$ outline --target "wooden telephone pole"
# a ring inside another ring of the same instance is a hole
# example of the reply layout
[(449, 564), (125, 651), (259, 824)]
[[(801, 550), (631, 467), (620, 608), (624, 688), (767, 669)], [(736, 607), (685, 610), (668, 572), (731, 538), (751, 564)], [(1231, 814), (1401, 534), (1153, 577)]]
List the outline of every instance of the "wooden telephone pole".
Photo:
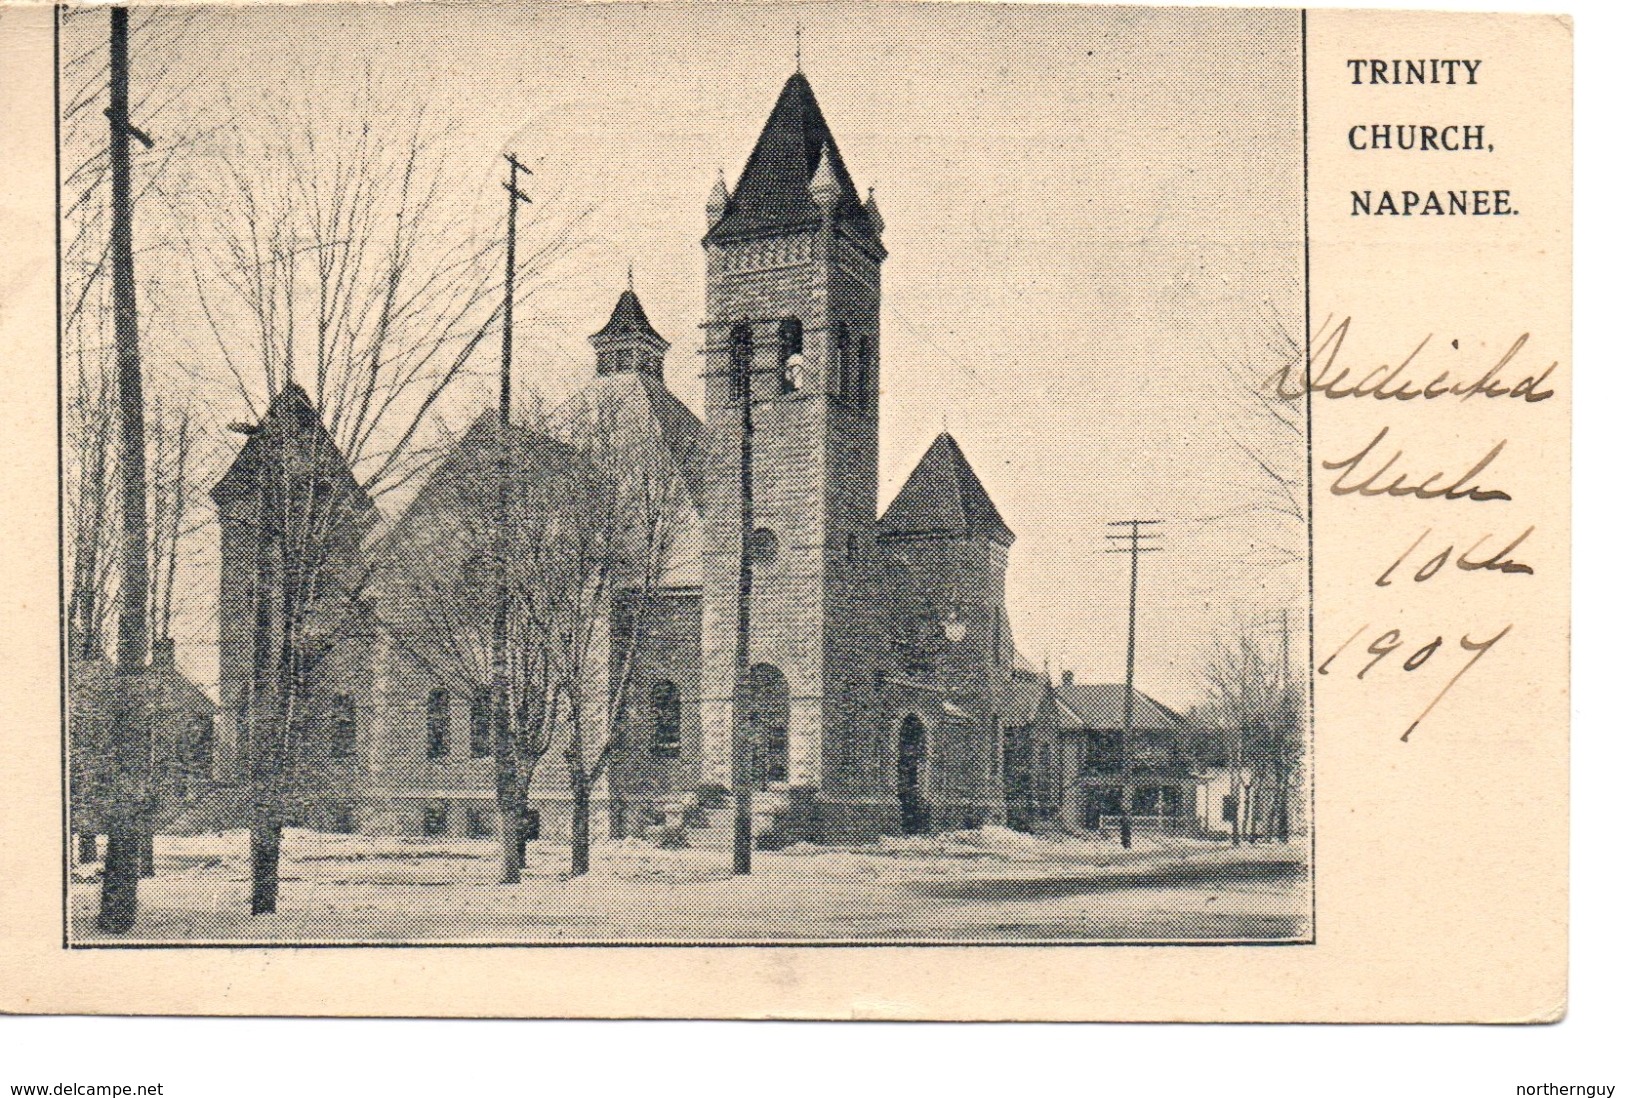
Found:
[(105, 933), (126, 933), (134, 925), (142, 855), (150, 763), (150, 729), (142, 689), (150, 639), (147, 606), (149, 588), (144, 390), (140, 359), (133, 239), (133, 206), (129, 141), (132, 136), (150, 149), (153, 140), (129, 122), (128, 8), (110, 8), (109, 160), (111, 183), (110, 262), (113, 288), (122, 481), (122, 572), (116, 654), (118, 687), (113, 726), (114, 792), (98, 924)]
[(518, 173), (532, 174), (512, 153), (506, 154), (510, 176), (503, 185), (509, 194), (504, 303), (498, 410), (497, 484), (492, 553), (496, 576), (495, 605), (492, 634), (492, 709), (495, 781), (504, 843), (502, 881), (517, 884), (523, 864), (527, 832), (526, 805), (517, 802), (519, 786), (518, 763), (512, 718), (512, 697), (509, 614), (510, 499), (512, 475), (510, 446), (512, 341), (518, 204), (532, 201), (518, 186)]
[(1131, 559), (1126, 671), (1121, 746), (1121, 763), (1122, 801), (1120, 809), (1120, 837), (1122, 848), (1129, 849), (1132, 844), (1133, 777), (1131, 744), (1135, 703), (1134, 677), (1137, 605), (1138, 561), (1141, 553), (1160, 551), (1160, 547), (1144, 543), (1162, 537), (1158, 532), (1142, 532), (1142, 527), (1158, 525), (1162, 520), (1150, 519), (1134, 519), (1107, 523), (1112, 527), (1130, 527), (1128, 534), (1108, 533), (1108, 541), (1128, 541), (1128, 546), (1107, 550), (1112, 553), (1128, 553)]
[[(757, 747), (752, 726), (749, 636), (753, 578), (752, 535), (754, 528), (753, 483), (753, 435), (754, 339), (742, 351), (730, 342), (728, 349), (730, 370), (742, 373), (740, 449), (740, 502), (741, 530), (736, 648), (736, 675), (733, 720), (733, 738), (735, 762), (735, 807), (733, 853), (733, 874), (749, 875), (752, 867), (753, 829), (753, 785), (755, 778)], [(729, 384), (741, 384), (732, 377)]]

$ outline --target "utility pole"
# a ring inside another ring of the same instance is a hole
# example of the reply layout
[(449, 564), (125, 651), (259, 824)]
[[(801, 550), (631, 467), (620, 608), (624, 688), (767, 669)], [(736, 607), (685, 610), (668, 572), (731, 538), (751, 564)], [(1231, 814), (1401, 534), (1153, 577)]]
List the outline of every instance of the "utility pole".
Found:
[[(753, 487), (753, 435), (754, 339), (744, 353), (745, 362), (737, 361), (741, 349), (729, 343), (729, 370), (742, 372), (740, 451), (740, 503), (741, 529), (734, 711), (735, 799), (733, 874), (749, 875), (752, 867), (753, 829), (752, 787), (755, 779), (757, 746), (753, 739), (751, 701), (749, 629), (753, 580), (752, 535), (754, 527)], [(732, 377), (729, 384), (739, 384)]]
[(1133, 519), (1107, 523), (1113, 527), (1128, 527), (1130, 532), (1126, 534), (1108, 533), (1108, 541), (1128, 541), (1128, 546), (1107, 550), (1112, 553), (1128, 553), (1131, 561), (1126, 671), (1121, 746), (1121, 765), (1122, 801), (1120, 809), (1120, 837), (1122, 848), (1129, 849), (1132, 844), (1133, 775), (1131, 742), (1135, 704), (1134, 689), (1134, 672), (1137, 606), (1138, 562), (1140, 553), (1160, 551), (1160, 547), (1143, 543), (1162, 537), (1158, 532), (1142, 532), (1142, 527), (1160, 525), (1161, 519)]
[(140, 360), (133, 239), (133, 207), (129, 139), (133, 136), (149, 149), (154, 142), (129, 122), (128, 8), (110, 8), (109, 106), (105, 113), (110, 125), (111, 226), (110, 257), (113, 289), (122, 479), (123, 555), (116, 657), (118, 688), (114, 723), (114, 794), (98, 924), (105, 933), (128, 933), (135, 921), (150, 764), (150, 731), (142, 688), (149, 644), (147, 604), (149, 586), (144, 391)]
[(532, 201), (518, 186), (518, 173), (532, 174), (512, 153), (504, 154), (509, 166), (509, 178), (503, 185), (509, 194), (504, 303), (498, 411), (499, 426), (496, 512), (494, 517), (493, 558), (496, 575), (495, 606), (492, 637), (492, 702), (495, 785), (503, 820), (503, 883), (519, 882), (526, 841), (525, 805), (518, 803), (518, 760), (511, 713), (512, 697), (509, 622), (510, 493), (512, 476), (510, 440), (512, 339), (518, 203)]

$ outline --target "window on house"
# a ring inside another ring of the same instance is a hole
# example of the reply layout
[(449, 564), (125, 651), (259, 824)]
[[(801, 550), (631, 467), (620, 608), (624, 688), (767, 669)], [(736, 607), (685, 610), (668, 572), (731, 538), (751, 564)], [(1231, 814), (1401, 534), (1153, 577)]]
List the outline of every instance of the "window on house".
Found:
[(681, 739), (681, 694), (676, 684), (668, 680), (659, 680), (651, 689), (650, 701), (652, 725), (650, 748), (651, 754), (657, 757), (672, 758), (679, 756)]
[(476, 839), (489, 837), (492, 833), (489, 815), (481, 808), (471, 806), (466, 809), (466, 829), (468, 837)]
[(730, 335), (729, 348), (729, 399), (736, 403), (744, 400), (749, 392), (754, 351), (752, 333), (749, 323), (740, 323), (734, 327)]
[(424, 835), (430, 837), (444, 836), (447, 832), (448, 806), (443, 802), (429, 802), (423, 806), (422, 829)]
[(1238, 803), (1238, 796), (1231, 794), (1225, 794), (1222, 799), (1222, 820), (1226, 823), (1233, 823), (1237, 821)]
[(861, 542), (858, 534), (854, 533), (848, 533), (846, 540), (846, 558), (848, 562), (855, 562), (860, 559), (861, 551)]
[(426, 703), (426, 757), (431, 758), (444, 758), (449, 752), (450, 696), (446, 690), (437, 688), (430, 691)]
[(470, 756), (477, 758), (489, 757), (491, 752), (492, 695), (490, 690), (484, 689), (475, 692), (470, 701)]
[(781, 394), (789, 394), (800, 391), (805, 385), (805, 366), (803, 350), (803, 327), (800, 319), (791, 317), (780, 321), (778, 336), (779, 341), (778, 352)]

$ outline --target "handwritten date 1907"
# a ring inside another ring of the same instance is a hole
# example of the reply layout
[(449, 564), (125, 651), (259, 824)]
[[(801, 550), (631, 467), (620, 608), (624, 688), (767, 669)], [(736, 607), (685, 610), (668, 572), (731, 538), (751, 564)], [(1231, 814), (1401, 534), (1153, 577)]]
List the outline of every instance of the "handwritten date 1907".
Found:
[[(1511, 631), (1510, 623), (1488, 640), (1473, 640), (1466, 633), (1461, 636), (1459, 643), (1462, 650), (1471, 654), (1399, 738), (1407, 743), (1412, 734), (1432, 710), (1477, 661)], [(1368, 645), (1365, 652), (1373, 657), (1354, 677), (1361, 680), (1387, 657), (1405, 645), (1400, 629), (1389, 629)], [(1444, 636), (1438, 635), (1410, 654), (1401, 665), (1404, 672), (1414, 672), (1424, 667), (1444, 644)], [(1362, 626), (1317, 667), (1317, 673), (1329, 676), (1333, 664), (1346, 649), (1371, 627), (1369, 623)]]

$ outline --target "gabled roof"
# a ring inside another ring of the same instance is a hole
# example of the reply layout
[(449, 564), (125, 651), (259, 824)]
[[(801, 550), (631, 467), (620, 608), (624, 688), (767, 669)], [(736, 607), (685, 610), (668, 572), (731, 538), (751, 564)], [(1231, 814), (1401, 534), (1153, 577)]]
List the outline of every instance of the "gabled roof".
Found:
[(274, 398), (257, 426), (257, 431), (249, 436), (227, 471), (210, 493), (218, 506), (222, 506), (258, 490), (259, 473), (263, 463), (276, 457), (275, 445), (286, 445), (291, 438), (298, 446), (309, 448), (303, 456), (311, 470), (335, 481), (357, 501), (357, 509), (369, 516), (375, 513), (371, 500), (361, 488), (303, 388), (296, 383), (291, 383)]
[[(1124, 684), (1119, 683), (1061, 683), (1052, 687), (1060, 718), (1060, 726), (1063, 730), (1080, 731), (1120, 731), (1123, 723), (1125, 694)], [(1136, 688), (1134, 692), (1134, 730), (1141, 732), (1168, 731), (1182, 727), (1184, 718)]]
[(606, 325), (589, 338), (594, 341), (610, 337), (634, 335), (650, 336), (663, 344), (667, 343), (652, 326), (634, 290), (628, 289), (621, 293)]
[[(477, 417), (423, 482), (412, 502), (385, 528), (378, 530), (367, 546), (377, 559), (384, 561), (400, 549), (424, 518), (438, 512), (494, 505), (496, 481), (492, 473), (497, 466), (500, 435), (497, 411), (488, 409)], [(522, 426), (510, 426), (515, 441), (513, 470), (515, 478), (538, 478), (569, 470), (579, 458), (570, 448), (552, 438)], [(405, 545), (408, 552), (417, 551), (415, 546)]]
[(808, 189), (825, 153), (838, 188), (835, 219), (871, 238), (877, 235), (807, 79), (798, 71), (786, 82), (723, 213), (705, 237), (707, 241), (762, 234), (819, 223), (821, 215)]
[(878, 534), (882, 539), (930, 536), (962, 536), (985, 537), (1008, 547), (1015, 539), (952, 435), (945, 432), (939, 435), (914, 469), (878, 523)]

